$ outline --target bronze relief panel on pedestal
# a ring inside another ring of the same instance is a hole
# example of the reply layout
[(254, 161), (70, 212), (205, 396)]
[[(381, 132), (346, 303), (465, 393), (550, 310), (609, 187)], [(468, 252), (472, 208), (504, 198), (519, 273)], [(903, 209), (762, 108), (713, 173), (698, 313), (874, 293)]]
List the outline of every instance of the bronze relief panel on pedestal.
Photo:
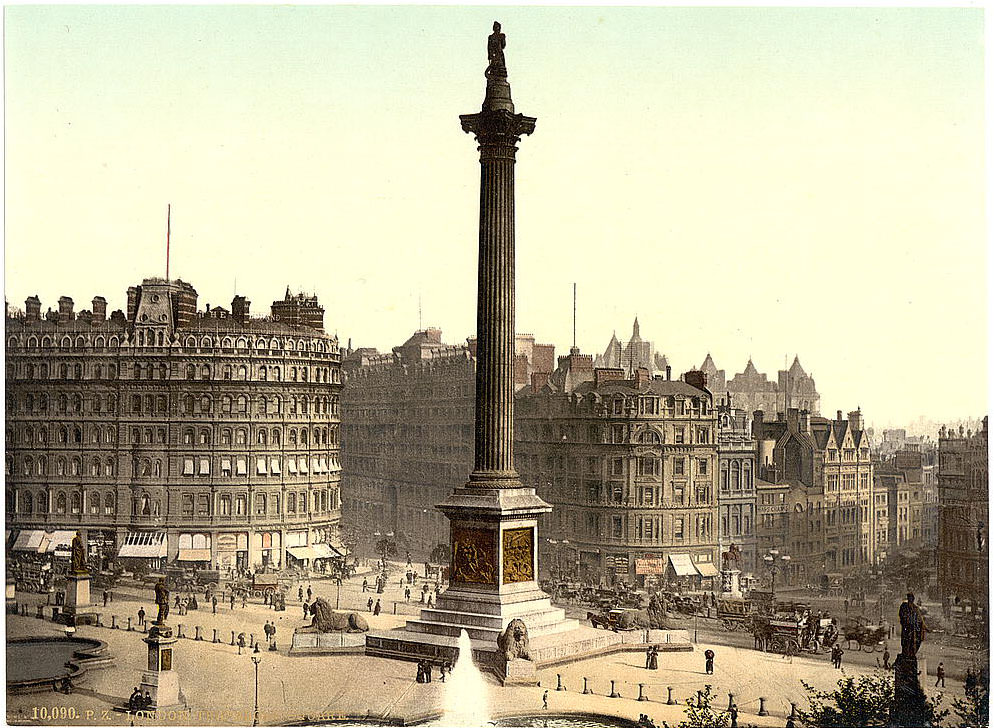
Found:
[(533, 538), (533, 528), (528, 528), (507, 529), (503, 533), (503, 584), (529, 581), (534, 579)]
[(454, 528), (452, 532), (452, 580), (468, 583), (497, 584), (496, 540), (494, 531), (486, 529), (462, 528)]

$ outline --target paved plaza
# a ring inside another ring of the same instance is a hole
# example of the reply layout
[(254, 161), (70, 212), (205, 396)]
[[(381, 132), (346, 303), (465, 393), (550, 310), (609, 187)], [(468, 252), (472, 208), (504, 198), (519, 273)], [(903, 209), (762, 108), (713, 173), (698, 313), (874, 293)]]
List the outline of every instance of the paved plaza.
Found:
[[(174, 661), (191, 713), (167, 715), (158, 720), (137, 718), (135, 724), (222, 725), (252, 724), (254, 669), (248, 655), (229, 645), (231, 630), (262, 637), (264, 621), (276, 621), (279, 652), (262, 651), (259, 669), (260, 723), (273, 724), (363, 716), (386, 722), (411, 722), (438, 715), (446, 686), (437, 679), (431, 684), (417, 684), (415, 664), (357, 655), (291, 656), (287, 654), (293, 629), (307, 624), (294, 590), (286, 612), (276, 612), (259, 603), (220, 608), (214, 616), (209, 606), (183, 616), (170, 613), (170, 625), (184, 624), (184, 633), (192, 637), (195, 625), (200, 625), (207, 641), (181, 640), (176, 644)], [(803, 704), (801, 678), (820, 688), (830, 688), (840, 675), (825, 658), (785, 658), (740, 647), (698, 644), (693, 652), (663, 654), (658, 671), (645, 671), (643, 653), (617, 653), (540, 671), (541, 687), (500, 687), (493, 678), (487, 678), (491, 711), (496, 716), (542, 712), (542, 693), (548, 688), (551, 712), (591, 712), (634, 719), (645, 712), (661, 726), (663, 720), (673, 725), (683, 718), (682, 703), (709, 682), (723, 707), (732, 691), (740, 711), (740, 725), (783, 726), (792, 701)], [(7, 718), (11, 723), (32, 723), (34, 707), (74, 707), (78, 713), (66, 722), (73, 724), (128, 724), (131, 716), (111, 710), (124, 702), (139, 679), (147, 657), (141, 633), (103, 627), (80, 627), (78, 635), (105, 640), (116, 663), (110, 668), (89, 672), (87, 681), (70, 696), (55, 693), (9, 696)], [(398, 592), (399, 573), (389, 590), (380, 596), (386, 611), (376, 618), (364, 611), (369, 594), (361, 594), (361, 575), (342, 585), (342, 608), (360, 607), (374, 629), (387, 629), (403, 624), (404, 614), (393, 615), (393, 598)], [(142, 604), (150, 620), (155, 614), (150, 592), (118, 588), (113, 604), (95, 607), (108, 625), (113, 614), (122, 627)], [(8, 637), (61, 634), (62, 626), (30, 616), (7, 616)], [(338, 590), (333, 581), (311, 580), (312, 591), (334, 603)], [(709, 645), (716, 653), (714, 676), (705, 676), (703, 652)], [(947, 680), (946, 694), (962, 694), (962, 683)], [(765, 698), (769, 717), (757, 717), (760, 696)], [(648, 702), (638, 702), (638, 683), (643, 683)], [(665, 705), (668, 686), (679, 705)], [(224, 639), (219, 645), (209, 641), (215, 628)], [(622, 698), (609, 698), (611, 679)], [(398, 610), (414, 614), (417, 605), (404, 604)], [(21, 595), (22, 601), (38, 603), (38, 595)], [(581, 695), (584, 676), (593, 695)], [(566, 690), (554, 690), (560, 673)], [(846, 670), (869, 671), (868, 667), (852, 666)]]

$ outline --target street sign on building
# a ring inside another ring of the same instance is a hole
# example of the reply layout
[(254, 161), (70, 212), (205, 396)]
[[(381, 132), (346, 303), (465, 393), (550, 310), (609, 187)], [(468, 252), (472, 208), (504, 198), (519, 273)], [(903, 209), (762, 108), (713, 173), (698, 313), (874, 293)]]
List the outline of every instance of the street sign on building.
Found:
[(636, 558), (635, 563), (635, 570), (637, 575), (663, 575), (666, 563), (663, 557), (646, 557), (644, 558)]

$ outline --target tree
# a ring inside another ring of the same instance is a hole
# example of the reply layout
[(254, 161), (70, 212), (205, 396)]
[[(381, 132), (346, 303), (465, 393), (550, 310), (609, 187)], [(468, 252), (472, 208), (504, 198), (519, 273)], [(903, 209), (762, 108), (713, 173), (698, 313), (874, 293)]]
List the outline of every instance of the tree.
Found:
[[(798, 724), (812, 728), (886, 728), (889, 723), (891, 703), (895, 692), (892, 675), (877, 672), (871, 675), (861, 675), (857, 677), (846, 675), (839, 679), (834, 690), (819, 691), (802, 680), (809, 704), (807, 710), (798, 710)], [(938, 710), (938, 701), (927, 701), (926, 707), (931, 715), (930, 725), (939, 725), (947, 712)]]
[(430, 556), (430, 561), (438, 564), (447, 563), (449, 560), (449, 556), (450, 548), (448, 544), (444, 543), (438, 543), (433, 549)]
[(397, 552), (396, 544), (386, 538), (382, 538), (377, 542), (376, 547), (377, 552), (381, 555), (384, 560), (390, 557), (396, 556)]
[(956, 698), (952, 704), (952, 711), (956, 717), (954, 721), (955, 728), (982, 728), (989, 725), (989, 672), (987, 668), (981, 668), (979, 672), (972, 669), (968, 669), (965, 685), (966, 699)]
[(730, 716), (711, 707), (712, 700), (718, 696), (712, 693), (712, 686), (707, 684), (703, 691), (699, 691), (697, 698), (687, 698), (685, 712), (687, 719), (678, 724), (678, 728), (727, 728), (730, 723)]

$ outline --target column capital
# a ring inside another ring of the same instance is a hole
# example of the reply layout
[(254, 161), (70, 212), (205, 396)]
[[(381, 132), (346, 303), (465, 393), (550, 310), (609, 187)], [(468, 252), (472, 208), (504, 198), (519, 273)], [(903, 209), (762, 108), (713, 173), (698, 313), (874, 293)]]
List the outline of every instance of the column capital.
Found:
[(535, 130), (536, 118), (514, 113), (503, 109), (484, 111), (473, 114), (460, 115), (461, 125), (464, 132), (473, 133), (482, 146), (494, 144), (512, 146), (516, 145), (522, 135), (530, 135)]

